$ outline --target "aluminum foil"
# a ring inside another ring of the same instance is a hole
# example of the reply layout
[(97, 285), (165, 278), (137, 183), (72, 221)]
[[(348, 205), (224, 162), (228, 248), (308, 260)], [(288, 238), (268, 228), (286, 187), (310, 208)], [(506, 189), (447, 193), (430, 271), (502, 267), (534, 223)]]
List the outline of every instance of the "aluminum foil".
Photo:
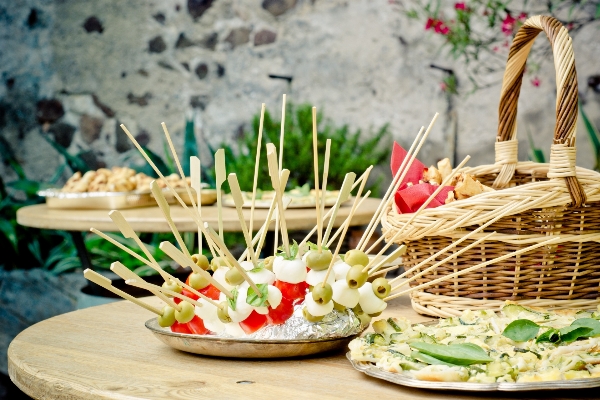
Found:
[[(252, 334), (244, 337), (246, 339), (269, 340), (288, 340), (311, 339), (322, 339), (344, 337), (352, 335), (359, 334), (362, 330), (360, 321), (352, 311), (347, 309), (344, 313), (334, 310), (317, 323), (308, 322), (303, 316), (302, 309), (304, 305), (296, 305), (294, 313), (283, 325), (270, 325), (260, 329)], [(217, 337), (232, 337), (224, 333), (217, 335)]]

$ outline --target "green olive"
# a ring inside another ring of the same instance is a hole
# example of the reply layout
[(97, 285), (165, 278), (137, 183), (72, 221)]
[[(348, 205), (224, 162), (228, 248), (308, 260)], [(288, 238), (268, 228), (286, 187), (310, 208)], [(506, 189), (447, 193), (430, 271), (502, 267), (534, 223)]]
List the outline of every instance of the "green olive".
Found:
[(211, 269), (212, 271), (216, 271), (220, 266), (227, 266), (227, 265), (224, 259), (220, 257), (214, 257), (211, 261)]
[(303, 315), (306, 320), (310, 322), (315, 323), (321, 321), (323, 318), (323, 316), (314, 316), (309, 313), (306, 308), (305, 306), (303, 309)]
[(391, 290), (391, 286), (386, 278), (381, 277), (376, 279), (372, 282), (372, 286), (374, 294), (378, 297), (382, 299), (390, 295)]
[(208, 270), (210, 266), (209, 262), (207, 258), (207, 257), (202, 254), (195, 254), (191, 256), (193, 261), (196, 265), (204, 270)]
[(327, 283), (323, 284), (324, 283), (319, 283), (315, 285), (312, 291), (312, 297), (314, 301), (318, 304), (326, 304), (332, 300), (333, 291), (331, 286)]
[(357, 314), (357, 318), (360, 320), (361, 324), (361, 326), (365, 327), (369, 326), (370, 323), (372, 318), (368, 314), (362, 313), (361, 314)]
[(347, 308), (347, 307), (344, 306), (334, 301), (333, 300), (334, 309), (338, 311), (339, 312), (345, 312)]
[(217, 315), (220, 321), (224, 323), (228, 323), (232, 322), (231, 318), (229, 317), (228, 310), (228, 302), (226, 301), (222, 301), (224, 302), (219, 303), (217, 310)]
[(179, 302), (180, 310), (175, 310), (175, 319), (180, 323), (186, 323), (190, 322), (193, 318), (195, 314), (195, 306), (190, 303), (186, 301)]
[(175, 309), (169, 306), (165, 306), (162, 311), (162, 315), (161, 315), (157, 318), (158, 324), (162, 327), (170, 327), (175, 321)]
[(228, 284), (232, 286), (236, 286), (244, 282), (244, 279), (240, 272), (237, 268), (231, 268), (226, 272), (225, 276), (225, 280)]
[(328, 250), (324, 250), (320, 253), (316, 250), (311, 250), (308, 254), (306, 260), (307, 265), (310, 269), (318, 271), (325, 270), (329, 267), (332, 259), (332, 253)]
[(363, 272), (364, 266), (359, 264), (352, 267), (348, 272), (346, 278), (349, 287), (353, 289), (357, 289), (362, 287), (367, 280), (368, 276), (368, 272)]
[(360, 304), (358, 304), (351, 310), (356, 314), (364, 314), (364, 312), (361, 307)]
[(351, 266), (360, 265), (364, 266), (368, 265), (370, 261), (367, 255), (363, 251), (356, 249), (350, 250), (345, 254), (344, 261), (347, 264)]
[(263, 262), (266, 269), (270, 271), (273, 271), (273, 264), (275, 257), (276, 256), (270, 256), (266, 258), (265, 258)]
[(177, 293), (181, 293), (182, 291), (182, 287), (180, 286), (175, 282), (171, 280), (172, 281), (165, 281), (162, 285), (163, 288), (173, 291)]
[(210, 285), (210, 282), (204, 274), (198, 273), (192, 273), (189, 277), (189, 286), (190, 286), (195, 289), (198, 290), (202, 289)]

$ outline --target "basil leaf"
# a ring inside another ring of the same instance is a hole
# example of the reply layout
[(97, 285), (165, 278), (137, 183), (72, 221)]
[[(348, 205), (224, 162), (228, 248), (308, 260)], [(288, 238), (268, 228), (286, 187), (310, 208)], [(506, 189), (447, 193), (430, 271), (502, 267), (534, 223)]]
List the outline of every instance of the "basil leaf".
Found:
[(590, 332), (592, 332), (594, 328), (579, 326), (581, 327), (573, 326), (570, 326), (559, 329), (561, 337), (561, 341), (565, 343), (569, 343), (574, 341), (581, 337), (588, 337)]
[(257, 307), (262, 307), (267, 306), (268, 290), (268, 284), (256, 284), (259, 290), (262, 297), (259, 296), (252, 287), (248, 288), (246, 303), (252, 306)]
[(452, 344), (450, 345), (434, 344), (419, 342), (414, 342), (409, 345), (416, 350), (445, 362), (458, 365), (467, 365), (483, 363), (487, 363), (493, 361), (482, 348), (472, 343)]
[(560, 336), (560, 332), (554, 328), (550, 328), (539, 336), (536, 340), (536, 343), (545, 342), (555, 343), (559, 342), (561, 338)]
[(230, 309), (234, 311), (236, 310), (236, 305), (238, 294), (238, 292), (236, 288), (234, 288), (230, 291), (233, 297), (227, 299), (229, 306)]
[(297, 256), (299, 251), (299, 247), (298, 243), (294, 240), (292, 245), (290, 245), (290, 254), (289, 258), (285, 252), (285, 249), (283, 245), (279, 247), (278, 248), (279, 252), (275, 255), (280, 256), (287, 260), (292, 260), (296, 259)]
[(253, 273), (262, 271), (264, 268), (264, 263), (261, 263), (256, 266), (256, 267), (252, 269), (247, 271), (248, 272), (253, 272)]
[(540, 326), (532, 321), (527, 319), (520, 319), (512, 322), (506, 327), (502, 333), (502, 335), (514, 341), (519, 342), (524, 342), (529, 340), (535, 338), (538, 332), (539, 332)]
[[(307, 243), (309, 250), (319, 250), (319, 249), (318, 245), (309, 241)], [(330, 249), (326, 246), (324, 245), (320, 247), (322, 248), (320, 249), (324, 250), (328, 250)]]
[(457, 366), (457, 364), (452, 364), (438, 359), (429, 355), (422, 353), (418, 351), (415, 351), (411, 353), (411, 357), (418, 361), (419, 361), (432, 365), (440, 365), (453, 366)]
[(589, 332), (587, 336), (592, 337), (599, 335), (600, 335), (600, 321), (597, 320), (592, 318), (582, 318), (575, 320), (570, 326), (586, 327), (594, 329), (590, 332)]

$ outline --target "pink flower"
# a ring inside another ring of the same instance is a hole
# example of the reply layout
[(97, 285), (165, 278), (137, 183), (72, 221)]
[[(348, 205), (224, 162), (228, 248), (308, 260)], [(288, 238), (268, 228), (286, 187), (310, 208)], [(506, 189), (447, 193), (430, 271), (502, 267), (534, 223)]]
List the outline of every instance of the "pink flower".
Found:
[(463, 2), (459, 2), (455, 3), (455, 9), (458, 10), (466, 11), (467, 9), (466, 4)]
[(509, 14), (507, 14), (506, 18), (502, 21), (502, 24), (501, 28), (503, 33), (507, 36), (511, 35), (512, 34), (515, 23), (516, 20)]
[(445, 92), (445, 90), (446, 92), (448, 88), (446, 83), (444, 82), (440, 82), (440, 89)]
[(435, 32), (440, 34), (445, 35), (449, 34), (450, 30), (443, 22), (438, 20), (439, 21), (436, 21), (434, 28)]
[(425, 30), (428, 30), (435, 25), (437, 21), (436, 20), (432, 18), (428, 18), (427, 22), (426, 20)]
[(523, 12), (521, 12), (517, 18), (520, 22), (524, 22), (527, 18), (528, 17), (527, 13)]
[(574, 25), (571, 21), (570, 24), (569, 22), (566, 26), (566, 29), (569, 31), (573, 29)]
[(499, 47), (498, 46), (494, 46), (492, 50), (494, 51), (492, 52), (498, 52), (499, 51)]
[(531, 84), (535, 87), (539, 87), (541, 83), (541, 82), (538, 77), (536, 77), (531, 80)]

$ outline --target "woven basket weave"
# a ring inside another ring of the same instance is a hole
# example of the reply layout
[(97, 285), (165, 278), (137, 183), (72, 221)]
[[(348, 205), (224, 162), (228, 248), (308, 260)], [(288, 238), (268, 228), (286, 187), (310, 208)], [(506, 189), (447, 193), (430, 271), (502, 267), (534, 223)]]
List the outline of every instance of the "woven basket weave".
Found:
[[(445, 317), (459, 314), (466, 309), (499, 308), (506, 299), (543, 307), (570, 308), (595, 308), (600, 302), (600, 225), (600, 173), (575, 166), (575, 136), (577, 117), (578, 88), (571, 40), (566, 29), (553, 17), (535, 16), (528, 19), (519, 30), (510, 49), (501, 94), (495, 164), (460, 170), (475, 176), (484, 184), (498, 189), (435, 208), (423, 210), (402, 233), (398, 235), (413, 214), (399, 214), (392, 205), (382, 220), (385, 239), (407, 244), (408, 250), (403, 263), (408, 269), (495, 217), (508, 207), (521, 202), (511, 213), (414, 272), (410, 277), (491, 232), (497, 232), (494, 236), (410, 283), (413, 287), (452, 273), (559, 235), (560, 243), (543, 247), (412, 293), (413, 309), (423, 314)], [(549, 164), (517, 161), (516, 119), (518, 99), (527, 57), (535, 38), (542, 30), (552, 43), (556, 71), (557, 91), (556, 113), (557, 121)]]

